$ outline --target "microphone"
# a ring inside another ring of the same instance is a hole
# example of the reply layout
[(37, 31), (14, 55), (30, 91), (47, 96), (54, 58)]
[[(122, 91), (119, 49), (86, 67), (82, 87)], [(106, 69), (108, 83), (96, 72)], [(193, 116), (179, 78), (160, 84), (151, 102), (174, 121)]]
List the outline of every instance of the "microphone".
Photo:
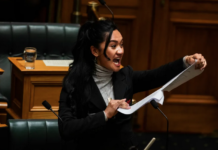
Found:
[(104, 0), (97, 0), (108, 9), (112, 15), (112, 22), (114, 19), (114, 15), (111, 9), (109, 8)]
[(150, 102), (152, 106), (156, 109), (158, 109), (159, 106), (158, 105), (155, 100), (153, 100)]
[(152, 106), (156, 109), (158, 109), (165, 118), (166, 118), (167, 122), (167, 132), (166, 145), (166, 150), (168, 150), (168, 131), (169, 123), (168, 119), (164, 113), (160, 110), (158, 105), (155, 100), (151, 100), (150, 102)]
[(107, 3), (103, 0), (99, 0), (99, 2), (103, 5), (105, 5)]
[(63, 122), (61, 118), (60, 119), (59, 115), (56, 114), (52, 109), (50, 104), (49, 104), (45, 99), (42, 103), (43, 106), (47, 109), (51, 111)]

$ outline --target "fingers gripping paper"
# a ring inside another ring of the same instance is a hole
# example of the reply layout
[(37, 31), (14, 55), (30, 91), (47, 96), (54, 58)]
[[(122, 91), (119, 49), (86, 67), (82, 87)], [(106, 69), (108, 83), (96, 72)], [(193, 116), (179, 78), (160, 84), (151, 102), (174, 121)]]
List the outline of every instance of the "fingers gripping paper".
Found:
[(163, 91), (168, 91), (168, 92), (184, 83), (198, 75), (204, 72), (199, 69), (195, 69), (195, 63), (190, 66), (183, 71), (175, 77), (172, 79), (159, 89), (143, 99), (138, 102), (132, 106), (131, 107), (130, 109), (125, 109), (119, 108), (118, 111), (124, 114), (131, 114), (138, 110), (140, 108), (144, 105), (148, 103), (152, 100), (154, 100), (158, 103), (162, 105), (163, 105), (164, 100), (164, 96)]

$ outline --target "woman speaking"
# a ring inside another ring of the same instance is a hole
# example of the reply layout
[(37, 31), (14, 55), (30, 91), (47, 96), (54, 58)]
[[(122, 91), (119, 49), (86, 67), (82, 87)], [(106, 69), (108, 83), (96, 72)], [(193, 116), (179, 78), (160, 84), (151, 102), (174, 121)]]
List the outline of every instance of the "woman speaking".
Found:
[(131, 125), (131, 116), (122, 114), (117, 112), (117, 108), (129, 109), (132, 103), (132, 98), (135, 93), (152, 89), (161, 86), (185, 69), (188, 65), (192, 64), (197, 58), (196, 69), (204, 69), (206, 66), (206, 61), (201, 54), (188, 55), (175, 61), (162, 66), (156, 69), (145, 71), (134, 71), (129, 65), (121, 69), (121, 61), (124, 54), (123, 39), (121, 34), (114, 23), (110, 21), (99, 21), (92, 23), (88, 22), (81, 26), (77, 39), (76, 45), (73, 49), (72, 53), (74, 57), (74, 62), (70, 66), (68, 73), (65, 77), (63, 82), (63, 86), (60, 97), (59, 106), (59, 114), (63, 121), (59, 121), (59, 130), (62, 138), (66, 141), (73, 140), (73, 144), (67, 146), (74, 150), (122, 150), (137, 149), (137, 140), (134, 136)]

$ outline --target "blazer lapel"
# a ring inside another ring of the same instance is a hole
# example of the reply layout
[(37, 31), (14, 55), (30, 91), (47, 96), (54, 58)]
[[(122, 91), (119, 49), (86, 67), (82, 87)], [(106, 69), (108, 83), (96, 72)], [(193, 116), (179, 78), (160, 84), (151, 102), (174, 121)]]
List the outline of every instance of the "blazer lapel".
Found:
[(115, 99), (122, 99), (126, 97), (124, 97), (126, 90), (127, 86), (125, 82), (125, 78), (124, 74), (119, 73), (121, 72), (117, 72), (113, 74), (113, 83), (114, 93)]
[(104, 100), (95, 82), (93, 78), (91, 79), (92, 81), (91, 80), (92, 89), (92, 93), (91, 100), (90, 101), (97, 107), (101, 110), (105, 109), (106, 107), (105, 101)]
[[(127, 86), (125, 82), (125, 75), (120, 73), (121, 72), (116, 72), (118, 73), (114, 73), (112, 77), (113, 81), (113, 83), (114, 95), (115, 99), (121, 99), (125, 98), (125, 93), (127, 89)], [(104, 100), (95, 82), (93, 78), (91, 80), (92, 90), (92, 94), (91, 99), (90, 101), (97, 107), (101, 110), (104, 110), (106, 107), (106, 105)]]

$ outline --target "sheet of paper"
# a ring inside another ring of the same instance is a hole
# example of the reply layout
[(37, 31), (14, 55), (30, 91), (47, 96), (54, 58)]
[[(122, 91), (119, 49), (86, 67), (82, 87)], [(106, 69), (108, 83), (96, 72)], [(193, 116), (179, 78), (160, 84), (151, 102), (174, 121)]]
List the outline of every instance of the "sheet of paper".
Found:
[(160, 90), (158, 90), (156, 91), (143, 99), (132, 106), (131, 107), (130, 109), (126, 109), (118, 108), (118, 111), (124, 114), (131, 114), (138, 110), (139, 108), (148, 103), (152, 100), (154, 99), (155, 101), (159, 101), (159, 103), (163, 103), (164, 99), (164, 95), (162, 91)]
[(65, 67), (69, 67), (69, 64), (73, 62), (73, 60), (43, 60), (43, 62), (44, 62), (46, 66), (54, 66)]
[(191, 79), (197, 76), (203, 72), (203, 71), (199, 69), (195, 69), (195, 63), (193, 64), (187, 68), (178, 75), (172, 79), (161, 88), (163, 91), (167, 91), (169, 92), (173, 89), (177, 87)]
[(195, 69), (195, 63), (194, 63), (179, 74), (168, 82), (161, 88), (151, 94), (138, 102), (132, 106), (131, 107), (130, 109), (126, 109), (118, 108), (118, 111), (124, 114), (131, 114), (138, 110), (140, 108), (144, 105), (148, 103), (152, 100), (154, 100), (158, 103), (162, 105), (163, 105), (164, 100), (164, 96), (163, 91), (170, 91), (175, 88), (189, 80), (202, 73), (204, 71), (198, 70), (200, 69)]

